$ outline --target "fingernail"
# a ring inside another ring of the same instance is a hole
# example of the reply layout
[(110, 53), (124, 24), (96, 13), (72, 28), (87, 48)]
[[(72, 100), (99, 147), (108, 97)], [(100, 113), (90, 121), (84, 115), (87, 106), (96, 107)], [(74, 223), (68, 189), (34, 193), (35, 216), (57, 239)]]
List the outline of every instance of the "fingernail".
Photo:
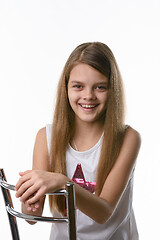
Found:
[(35, 204), (35, 208), (39, 208), (39, 204)]
[(27, 210), (30, 211), (31, 211), (31, 207), (28, 207)]
[(35, 208), (33, 208), (32, 211), (34, 212), (38, 209)]

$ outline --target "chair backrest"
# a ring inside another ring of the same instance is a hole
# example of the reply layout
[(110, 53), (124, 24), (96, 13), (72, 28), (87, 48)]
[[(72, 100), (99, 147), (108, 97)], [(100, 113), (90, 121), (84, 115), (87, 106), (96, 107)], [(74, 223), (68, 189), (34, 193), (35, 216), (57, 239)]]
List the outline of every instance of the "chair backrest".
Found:
[(40, 222), (61, 223), (67, 223), (68, 225), (69, 239), (72, 240), (76, 240), (76, 231), (75, 210), (75, 196), (74, 183), (72, 182), (67, 182), (65, 190), (60, 190), (56, 192), (52, 193), (49, 193), (49, 195), (65, 195), (67, 204), (67, 216), (63, 218), (43, 217), (33, 216), (24, 214), (19, 212), (14, 209), (11, 197), (10, 190), (15, 190), (15, 186), (7, 183), (7, 181), (3, 169), (0, 169), (0, 184), (2, 192), (4, 199), (6, 209), (9, 220), (10, 227), (11, 229), (12, 239), (15, 240), (20, 240), (18, 227), (17, 224), (16, 217), (26, 219), (24, 220)]

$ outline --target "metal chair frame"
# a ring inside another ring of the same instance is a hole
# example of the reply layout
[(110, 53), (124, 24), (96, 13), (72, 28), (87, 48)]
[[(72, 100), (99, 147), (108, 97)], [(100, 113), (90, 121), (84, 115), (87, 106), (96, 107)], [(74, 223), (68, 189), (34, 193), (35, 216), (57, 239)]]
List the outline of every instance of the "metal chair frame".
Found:
[(16, 218), (16, 217), (24, 219), (28, 221), (42, 222), (57, 223), (68, 223), (68, 227), (69, 237), (70, 240), (76, 240), (76, 228), (75, 211), (76, 207), (75, 206), (75, 194), (74, 183), (72, 182), (67, 182), (65, 190), (60, 190), (53, 193), (48, 193), (45, 195), (63, 195), (66, 197), (67, 209), (67, 216), (62, 218), (47, 217), (41, 216), (42, 217), (24, 214), (14, 210), (13, 204), (11, 196), (10, 191), (11, 190), (15, 191), (15, 186), (7, 183), (7, 181), (3, 169), (0, 169), (0, 184), (2, 192), (4, 199), (6, 209), (9, 220), (10, 227), (13, 240), (20, 240), (19, 232), (17, 223)]

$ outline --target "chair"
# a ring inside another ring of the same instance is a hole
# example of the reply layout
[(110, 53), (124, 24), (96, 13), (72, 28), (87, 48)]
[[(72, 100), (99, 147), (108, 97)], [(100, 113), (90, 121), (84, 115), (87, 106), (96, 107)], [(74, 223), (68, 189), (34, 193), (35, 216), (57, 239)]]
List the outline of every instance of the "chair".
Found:
[(28, 221), (44, 222), (57, 223), (68, 223), (68, 227), (69, 237), (70, 240), (76, 240), (76, 232), (75, 211), (75, 198), (74, 183), (70, 182), (67, 182), (65, 190), (60, 190), (56, 192), (47, 194), (50, 195), (65, 195), (67, 204), (67, 216), (63, 218), (43, 217), (42, 215), (41, 217), (28, 215), (18, 212), (14, 209), (11, 197), (10, 190), (14, 190), (15, 186), (8, 184), (3, 169), (0, 169), (0, 184), (2, 192), (4, 199), (6, 209), (9, 220), (10, 227), (13, 240), (20, 240), (17, 222), (16, 220), (17, 216), (18, 218), (22, 218)]

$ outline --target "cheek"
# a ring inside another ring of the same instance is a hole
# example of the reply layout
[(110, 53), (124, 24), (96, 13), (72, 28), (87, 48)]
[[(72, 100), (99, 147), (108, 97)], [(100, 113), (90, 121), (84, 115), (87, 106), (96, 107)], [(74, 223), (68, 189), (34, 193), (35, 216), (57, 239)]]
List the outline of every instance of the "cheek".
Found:
[(70, 95), (68, 95), (68, 101), (71, 108), (73, 110), (74, 107), (72, 99)]
[(105, 95), (102, 95), (99, 97), (100, 101), (106, 105), (108, 101), (108, 94), (103, 94)]
[(69, 94), (68, 96), (68, 100), (71, 108), (72, 108), (73, 111), (75, 107), (75, 102), (76, 102), (73, 95)]
[(79, 98), (77, 93), (69, 90), (68, 93), (68, 97), (70, 104), (74, 102), (78, 101)]
[(68, 98), (70, 104), (72, 100), (72, 93), (68, 88)]

